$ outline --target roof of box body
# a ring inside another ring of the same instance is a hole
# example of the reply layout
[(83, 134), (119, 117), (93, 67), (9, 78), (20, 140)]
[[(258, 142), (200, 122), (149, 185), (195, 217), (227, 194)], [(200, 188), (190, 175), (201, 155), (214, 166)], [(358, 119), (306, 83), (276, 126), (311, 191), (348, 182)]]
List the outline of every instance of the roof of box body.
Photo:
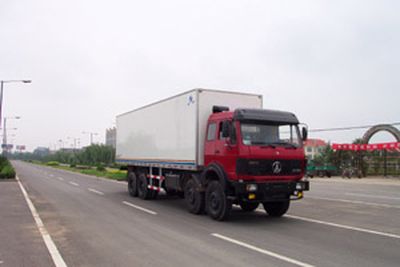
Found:
[(195, 88), (173, 96), (154, 102), (150, 104), (145, 105), (140, 107), (118, 115), (115, 117), (119, 117), (127, 114), (133, 112), (155, 105), (160, 103), (174, 98), (183, 95), (187, 94), (191, 92), (196, 92), (196, 91), (200, 93), (203, 91), (210, 92), (224, 93), (229, 94), (237, 94), (251, 96), (256, 96), (262, 99), (262, 95), (258, 94), (247, 93), (234, 91), (223, 90), (211, 89)]

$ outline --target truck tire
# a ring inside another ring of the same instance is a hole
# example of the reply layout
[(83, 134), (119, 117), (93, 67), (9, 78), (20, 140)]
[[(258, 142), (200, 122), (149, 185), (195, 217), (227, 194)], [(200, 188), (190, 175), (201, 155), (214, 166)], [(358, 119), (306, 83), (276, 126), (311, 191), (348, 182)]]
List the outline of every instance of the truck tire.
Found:
[(140, 172), (138, 176), (137, 186), (138, 196), (142, 199), (144, 200), (148, 200), (154, 198), (154, 195), (153, 195), (155, 191), (148, 189), (148, 184), (147, 180), (146, 175), (144, 172)]
[(201, 214), (204, 210), (204, 202), (205, 204), (204, 197), (204, 193), (202, 193), (197, 190), (198, 186), (195, 180), (194, 179), (190, 179), (185, 185), (184, 190), (184, 198), (189, 212), (195, 214)]
[(129, 194), (133, 197), (137, 197), (138, 196), (137, 183), (137, 177), (135, 173), (133, 172), (129, 172), (128, 177), (128, 190)]
[(244, 212), (251, 212), (257, 209), (259, 205), (259, 203), (255, 202), (240, 202), (239, 204), (241, 208)]
[(269, 216), (276, 217), (280, 217), (284, 215), (287, 211), (289, 207), (290, 203), (290, 201), (288, 200), (287, 201), (273, 202), (264, 202), (263, 205), (265, 210), (268, 214)]
[(208, 214), (211, 218), (215, 220), (220, 221), (226, 220), (229, 216), (232, 208), (232, 201), (227, 198), (223, 188), (218, 181), (211, 181), (208, 185), (206, 192), (206, 209)]

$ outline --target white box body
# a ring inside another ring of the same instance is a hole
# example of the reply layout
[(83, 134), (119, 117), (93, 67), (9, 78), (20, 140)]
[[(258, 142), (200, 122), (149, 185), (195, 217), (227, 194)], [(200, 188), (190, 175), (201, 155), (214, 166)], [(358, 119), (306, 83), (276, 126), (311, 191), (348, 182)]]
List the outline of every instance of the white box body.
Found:
[(116, 162), (136, 166), (146, 166), (179, 169), (196, 170), (201, 169), (204, 164), (204, 149), (207, 121), (212, 111), (212, 106), (227, 106), (232, 111), (238, 108), (262, 108), (262, 96), (251, 94), (215, 90), (195, 89), (117, 116), (117, 135)]

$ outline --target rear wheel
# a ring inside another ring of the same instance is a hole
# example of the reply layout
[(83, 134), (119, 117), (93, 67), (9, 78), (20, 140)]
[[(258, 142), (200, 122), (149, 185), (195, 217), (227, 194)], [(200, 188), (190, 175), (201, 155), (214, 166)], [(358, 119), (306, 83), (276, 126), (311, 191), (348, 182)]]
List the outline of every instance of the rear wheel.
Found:
[(284, 215), (287, 211), (289, 208), (290, 201), (288, 199), (287, 201), (275, 202), (264, 202), (263, 205), (265, 210), (268, 214), (269, 216), (276, 217), (280, 217)]
[(137, 177), (135, 173), (134, 172), (130, 172), (128, 175), (128, 190), (129, 194), (133, 197), (137, 197), (138, 196), (137, 183)]
[(184, 190), (184, 196), (187, 208), (188, 208), (189, 212), (193, 213), (194, 214), (199, 214), (203, 212), (204, 210), (204, 193), (199, 192), (198, 190), (198, 186), (195, 180), (194, 179), (190, 179), (186, 184)]
[(230, 214), (232, 207), (232, 201), (227, 198), (223, 188), (218, 181), (211, 181), (208, 186), (206, 192), (206, 206), (207, 212), (210, 217), (215, 220), (222, 221), (228, 218)]
[(243, 202), (239, 203), (240, 206), (243, 211), (247, 212), (251, 212), (257, 209), (259, 205), (260, 204), (256, 202), (252, 203), (254, 202)]

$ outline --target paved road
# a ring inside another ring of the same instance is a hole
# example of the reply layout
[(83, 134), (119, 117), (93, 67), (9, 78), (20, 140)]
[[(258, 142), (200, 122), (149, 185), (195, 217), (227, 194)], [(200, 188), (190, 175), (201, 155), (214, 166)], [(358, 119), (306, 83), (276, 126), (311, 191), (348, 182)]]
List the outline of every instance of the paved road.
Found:
[(227, 222), (214, 222), (206, 216), (198, 216), (187, 213), (182, 200), (163, 196), (153, 201), (144, 201), (128, 196), (125, 183), (111, 181), (20, 162), (14, 162), (18, 174), (46, 227), (68, 266), (333, 266), (400, 266), (400, 182), (389, 184), (372, 184), (361, 181), (332, 181), (312, 180), (312, 192), (307, 194), (304, 200), (293, 203), (288, 215), (279, 219), (268, 218), (262, 210), (246, 215), (238, 209), (234, 210), (231, 220)]

